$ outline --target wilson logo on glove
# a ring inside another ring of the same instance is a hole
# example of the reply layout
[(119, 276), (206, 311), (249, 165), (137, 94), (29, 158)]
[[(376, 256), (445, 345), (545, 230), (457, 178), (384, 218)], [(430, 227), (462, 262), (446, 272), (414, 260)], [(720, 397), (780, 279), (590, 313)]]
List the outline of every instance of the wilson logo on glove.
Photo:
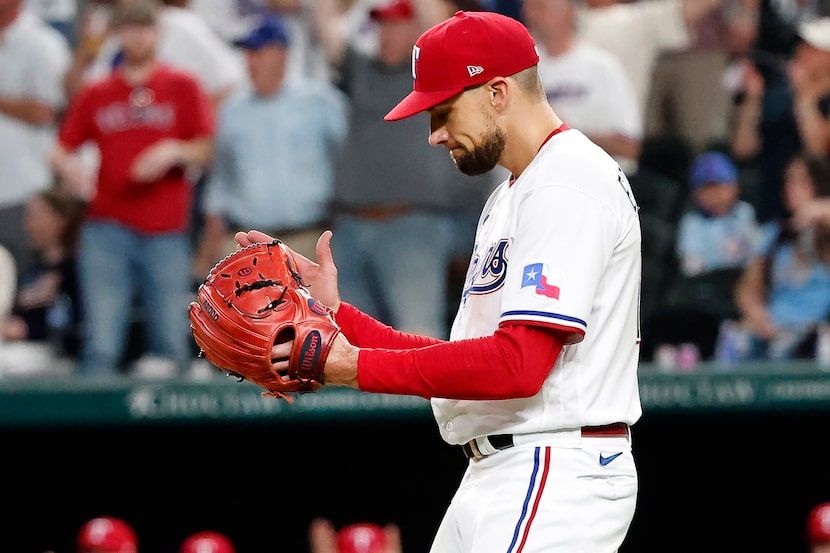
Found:
[[(323, 385), (323, 370), (332, 343), (340, 331), (328, 307), (311, 297), (293, 261), (290, 251), (278, 240), (268, 243), (257, 243), (235, 251), (216, 264), (198, 290), (198, 301), (189, 304), (189, 314), (193, 336), (201, 351), (201, 355), (224, 372), (253, 383), (267, 390), (264, 394), (292, 401), (291, 392), (317, 392)], [(279, 336), (279, 342), (293, 340), (287, 371), (284, 375), (275, 370), (272, 349)]]
[(319, 331), (314, 330), (308, 333), (303, 342), (300, 352), (301, 365), (299, 371), (300, 378), (312, 378), (314, 374), (314, 369), (319, 363), (319, 359), (321, 355), (321, 346), (322, 340)]

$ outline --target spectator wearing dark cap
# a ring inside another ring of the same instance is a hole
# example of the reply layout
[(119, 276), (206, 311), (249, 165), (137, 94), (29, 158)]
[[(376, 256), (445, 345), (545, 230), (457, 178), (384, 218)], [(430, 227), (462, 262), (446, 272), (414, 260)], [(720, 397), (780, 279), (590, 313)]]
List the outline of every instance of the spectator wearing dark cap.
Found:
[(806, 531), (808, 544), (810, 553), (830, 553), (830, 502), (823, 502), (812, 508), (808, 514), (806, 522)]
[[(244, 51), (251, 88), (230, 98), (219, 112), (215, 153), (203, 200), (204, 223), (193, 269), (194, 279), (201, 280), (216, 262), (237, 247), (232, 235), (237, 231), (258, 228), (268, 229), (269, 234), (290, 243), (297, 252), (314, 259), (317, 239), (330, 222), (330, 204), (332, 198), (335, 160), (347, 131), (348, 101), (341, 91), (328, 82), (307, 78), (286, 79), (286, 68), (292, 52), (289, 37), (281, 17), (267, 14), (251, 31), (235, 43)], [(261, 198), (272, 198), (264, 203)]]
[[(354, 49), (343, 31), (342, 15), (331, 1), (314, 2), (316, 25), (329, 59), (339, 77), (338, 85), (350, 99), (349, 134), (337, 164), (333, 208), (333, 252), (341, 258), (338, 267), (342, 297), (379, 319), (402, 330), (442, 338), (448, 337), (448, 313), (455, 311), (448, 306), (449, 270), (456, 256), (468, 257), (472, 247), (477, 216), (498, 176), (497, 172), (472, 178), (459, 173), (450, 158), (424, 140), (425, 114), (388, 126), (383, 117), (396, 102), (412, 90), (412, 50), (419, 33), (428, 26), (415, 2), (396, 0), (378, 5), (368, 13), (378, 29), (378, 51), (371, 56)], [(425, 303), (417, 290), (428, 289), (435, 301)]]

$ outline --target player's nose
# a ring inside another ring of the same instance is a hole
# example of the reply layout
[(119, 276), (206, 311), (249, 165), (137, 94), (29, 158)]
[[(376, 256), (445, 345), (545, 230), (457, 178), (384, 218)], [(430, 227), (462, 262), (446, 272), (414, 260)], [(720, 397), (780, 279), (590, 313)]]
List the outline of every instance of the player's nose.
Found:
[(428, 140), (430, 145), (434, 146), (438, 146), (446, 143), (449, 139), (449, 134), (444, 126), (431, 131)]

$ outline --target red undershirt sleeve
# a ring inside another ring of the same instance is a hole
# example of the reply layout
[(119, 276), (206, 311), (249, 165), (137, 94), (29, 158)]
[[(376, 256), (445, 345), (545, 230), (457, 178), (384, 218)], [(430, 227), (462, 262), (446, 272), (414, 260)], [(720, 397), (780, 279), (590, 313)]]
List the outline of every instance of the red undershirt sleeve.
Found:
[(363, 348), (371, 348), (382, 347), (388, 349), (403, 349), (418, 348), (443, 342), (442, 340), (430, 337), (402, 332), (384, 324), (345, 302), (341, 302), (335, 318), (343, 334), (352, 345)]
[(358, 389), (368, 392), (468, 400), (492, 400), (530, 397), (539, 391), (563, 347), (566, 335), (560, 331), (545, 327), (520, 324), (503, 325), (492, 336), (448, 342), (439, 340), (430, 345), (406, 349), (388, 349), (389, 343), (384, 343), (385, 349), (361, 349), (358, 362)]

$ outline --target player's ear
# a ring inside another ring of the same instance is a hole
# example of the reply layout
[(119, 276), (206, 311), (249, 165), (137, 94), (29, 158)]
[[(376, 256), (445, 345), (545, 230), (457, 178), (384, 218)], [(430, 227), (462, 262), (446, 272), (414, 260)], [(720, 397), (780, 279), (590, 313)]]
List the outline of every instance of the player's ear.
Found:
[(487, 95), (487, 100), (491, 106), (495, 108), (499, 111), (503, 110), (507, 104), (508, 93), (509, 89), (509, 81), (502, 77), (497, 77), (492, 79), (484, 85), (485, 91)]

